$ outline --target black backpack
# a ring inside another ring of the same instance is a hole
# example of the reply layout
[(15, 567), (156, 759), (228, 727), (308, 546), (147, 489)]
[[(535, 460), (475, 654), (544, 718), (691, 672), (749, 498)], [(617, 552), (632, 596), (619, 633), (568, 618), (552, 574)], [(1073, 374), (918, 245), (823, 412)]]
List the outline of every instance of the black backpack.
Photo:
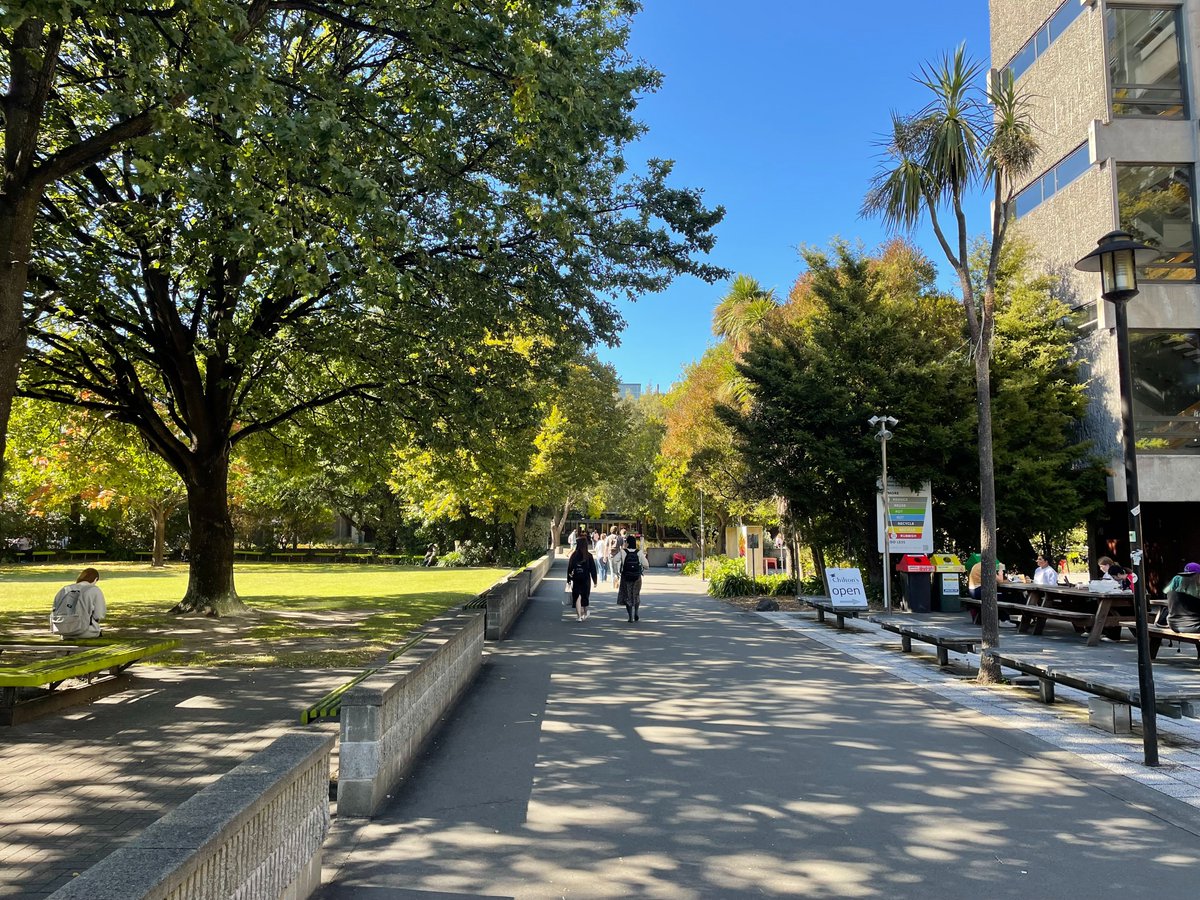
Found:
[(588, 564), (589, 554), (585, 553), (578, 556), (574, 563), (571, 573), (573, 582), (580, 584), (586, 583), (590, 577), (590, 568)]
[(639, 577), (643, 574), (642, 567), (637, 551), (627, 549), (622, 563), (621, 574), (621, 578), (635, 578)]

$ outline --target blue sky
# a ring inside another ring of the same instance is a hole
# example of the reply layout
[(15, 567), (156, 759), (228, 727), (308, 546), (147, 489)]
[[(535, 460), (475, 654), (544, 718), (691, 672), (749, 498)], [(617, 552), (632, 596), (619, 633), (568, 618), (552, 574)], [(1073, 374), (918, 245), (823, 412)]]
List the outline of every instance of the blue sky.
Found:
[[(888, 127), (890, 112), (915, 112), (928, 98), (910, 76), (924, 63), (964, 43), (976, 58), (988, 59), (987, 0), (858, 0), (849, 4), (813, 0), (646, 0), (632, 30), (631, 51), (665, 74), (664, 88), (641, 101), (638, 114), (650, 132), (629, 156), (633, 163), (654, 157), (676, 160), (673, 184), (704, 189), (707, 203), (726, 207), (712, 261), (736, 272), (747, 273), (784, 297), (802, 268), (799, 245), (825, 246), (832, 237), (860, 240), (870, 249), (887, 238), (878, 221), (860, 219), (857, 211), (879, 160), (878, 140)], [(711, 342), (711, 312), (727, 287), (685, 278), (666, 291), (621, 307), (628, 322), (620, 347), (600, 350), (600, 357), (614, 365), (622, 380), (668, 388)], [(948, 287), (948, 267), (936, 251), (931, 233), (914, 236), (938, 264)], [(980, 206), (971, 227), (977, 233), (986, 231), (986, 207)]]

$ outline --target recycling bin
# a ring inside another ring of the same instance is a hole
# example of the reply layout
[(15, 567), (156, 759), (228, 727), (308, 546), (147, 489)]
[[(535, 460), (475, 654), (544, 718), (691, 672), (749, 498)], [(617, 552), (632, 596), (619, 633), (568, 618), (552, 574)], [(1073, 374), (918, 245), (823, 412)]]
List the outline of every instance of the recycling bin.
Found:
[(960, 599), (961, 593), (961, 583), (960, 576), (966, 569), (955, 554), (935, 554), (931, 558), (934, 568), (933, 585), (931, 605), (935, 611), (946, 612), (960, 612), (962, 608)]
[(931, 578), (935, 571), (935, 567), (927, 555), (903, 555), (895, 567), (901, 575), (901, 584), (902, 596), (909, 611), (913, 613), (929, 613), (931, 608)]

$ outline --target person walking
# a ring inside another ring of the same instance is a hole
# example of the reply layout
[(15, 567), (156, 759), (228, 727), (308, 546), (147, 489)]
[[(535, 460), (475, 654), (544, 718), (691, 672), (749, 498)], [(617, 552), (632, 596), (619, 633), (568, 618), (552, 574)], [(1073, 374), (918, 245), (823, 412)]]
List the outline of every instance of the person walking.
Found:
[(608, 583), (610, 575), (610, 543), (607, 535), (598, 530), (595, 534), (593, 547), (598, 569), (600, 583)]
[(51, 632), (61, 635), (64, 639), (100, 637), (101, 633), (100, 623), (106, 618), (106, 603), (103, 593), (97, 584), (100, 574), (95, 568), (88, 567), (81, 571), (75, 583), (64, 587), (58, 591), (54, 599), (49, 621)]
[(589, 616), (589, 608), (591, 587), (598, 581), (598, 569), (594, 558), (587, 545), (586, 535), (581, 535), (567, 563), (567, 579), (571, 587), (571, 598), (577, 612), (577, 621), (585, 621)]
[(644, 572), (648, 567), (648, 561), (644, 552), (638, 549), (637, 537), (630, 535), (626, 539), (625, 547), (620, 556), (620, 577), (618, 589), (618, 604), (626, 607), (629, 622), (640, 621), (640, 596)]
[(619, 559), (623, 545), (618, 537), (617, 526), (612, 525), (607, 540), (607, 550), (609, 557), (610, 580), (612, 585), (616, 588), (619, 578), (619, 569), (618, 571)]

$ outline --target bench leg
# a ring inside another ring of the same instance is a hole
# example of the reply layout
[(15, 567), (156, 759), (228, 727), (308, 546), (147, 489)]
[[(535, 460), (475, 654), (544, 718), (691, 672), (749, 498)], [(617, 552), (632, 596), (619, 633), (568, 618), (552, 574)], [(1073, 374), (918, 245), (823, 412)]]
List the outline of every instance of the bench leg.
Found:
[(1152, 634), (1149, 637), (1149, 644), (1150, 656), (1152, 660), (1156, 658), (1163, 640), (1160, 636)]
[(1093, 697), (1088, 699), (1089, 717), (1089, 724), (1113, 734), (1131, 734), (1131, 706), (1127, 704), (1101, 697)]
[(817, 618), (818, 623), (824, 623), (825, 619), (825, 610), (817, 606), (816, 610)]
[(1053, 680), (1045, 678), (1039, 678), (1039, 697), (1042, 702), (1048, 704), (1053, 704), (1055, 701), (1055, 684)]
[(845, 620), (843, 614), (836, 614), (836, 627), (839, 629), (844, 629), (845, 625)]
[(901, 635), (902, 652), (908, 653), (912, 651), (912, 646), (911, 637), (907, 635)]
[(17, 691), (17, 687), (2, 687), (0, 690), (0, 709), (11, 709), (15, 707), (16, 703)]
[(948, 651), (946, 647), (942, 646), (937, 646), (936, 648), (938, 665), (943, 668), (949, 666)]

